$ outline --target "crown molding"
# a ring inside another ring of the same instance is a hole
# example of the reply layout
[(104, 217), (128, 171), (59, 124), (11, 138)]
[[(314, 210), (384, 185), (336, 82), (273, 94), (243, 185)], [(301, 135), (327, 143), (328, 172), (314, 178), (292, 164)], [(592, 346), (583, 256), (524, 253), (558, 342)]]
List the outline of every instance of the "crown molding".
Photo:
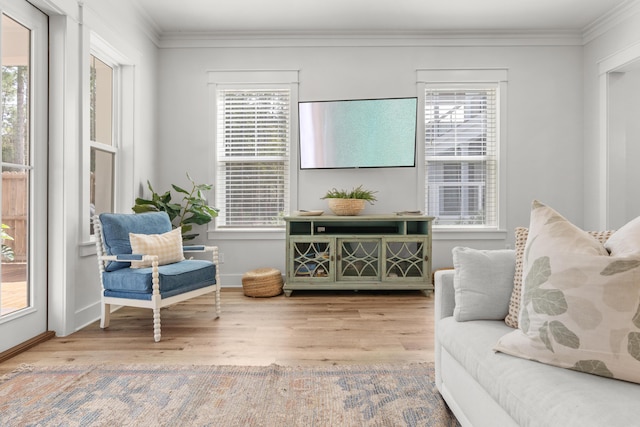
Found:
[(350, 32), (331, 33), (303, 32), (219, 32), (165, 33), (161, 34), (158, 47), (167, 49), (180, 48), (241, 48), (272, 47), (365, 47), (468, 46), (568, 46), (582, 45), (582, 33), (578, 31), (559, 31), (550, 32), (546, 31), (508, 31), (426, 32), (422, 31), (410, 32), (372, 32), (368, 33)]
[(149, 14), (137, 1), (131, 2), (136, 12), (137, 17), (141, 22), (136, 23), (138, 24), (143, 32), (156, 47), (161, 48), (160, 43), (162, 31), (158, 24), (153, 20)]
[(590, 24), (583, 28), (583, 40), (582, 44), (585, 45), (611, 30), (628, 18), (633, 15), (640, 13), (640, 0), (627, 0), (608, 12)]

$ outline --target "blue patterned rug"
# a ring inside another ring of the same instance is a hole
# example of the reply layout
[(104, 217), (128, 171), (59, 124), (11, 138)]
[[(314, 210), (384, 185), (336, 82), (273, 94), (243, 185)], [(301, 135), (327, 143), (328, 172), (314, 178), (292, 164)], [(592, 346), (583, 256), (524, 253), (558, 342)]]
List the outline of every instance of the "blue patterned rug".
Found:
[(434, 387), (434, 371), (432, 362), (406, 365), (334, 366), (288, 367), (275, 365), (259, 367), (235, 366), (115, 366), (42, 367), (26, 366), (0, 378), (0, 426), (266, 426), (454, 426), (459, 425)]

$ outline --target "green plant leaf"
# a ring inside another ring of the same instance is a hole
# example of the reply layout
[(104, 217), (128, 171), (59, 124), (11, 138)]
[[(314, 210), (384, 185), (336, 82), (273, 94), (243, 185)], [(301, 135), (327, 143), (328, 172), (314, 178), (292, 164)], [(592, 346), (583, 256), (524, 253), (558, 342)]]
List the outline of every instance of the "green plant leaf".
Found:
[(555, 289), (545, 289), (537, 288), (531, 294), (531, 300), (533, 308), (536, 313), (554, 316), (562, 314), (567, 311), (568, 305), (562, 291)]
[(551, 340), (549, 334), (549, 329), (548, 322), (545, 322), (539, 329), (539, 336), (541, 340), (542, 340), (546, 347), (546, 348), (552, 352), (554, 352), (554, 351)]
[(639, 304), (636, 312), (633, 318), (632, 319), (633, 324), (637, 327), (640, 328), (640, 304)]
[(193, 215), (187, 218), (183, 219), (183, 224), (196, 224), (201, 225), (206, 224), (211, 221), (212, 217), (209, 215), (204, 214), (196, 212)]
[(152, 206), (155, 202), (152, 200), (145, 199), (141, 198), (136, 198), (135, 201), (136, 204), (152, 204)]
[(138, 214), (148, 212), (158, 212), (159, 210), (155, 205), (149, 204), (138, 204), (132, 207), (133, 212)]
[(600, 275), (605, 276), (610, 276), (621, 273), (631, 270), (640, 266), (640, 260), (634, 259), (620, 259), (612, 262), (600, 272)]
[(628, 344), (627, 349), (630, 355), (636, 360), (640, 361), (640, 332), (630, 332), (628, 335)]
[(607, 367), (605, 363), (599, 360), (582, 360), (575, 363), (570, 369), (578, 371), (597, 375), (610, 378), (614, 377), (610, 370)]
[(182, 234), (182, 239), (183, 241), (187, 241), (195, 239), (198, 235), (199, 234)]
[(578, 336), (570, 330), (560, 321), (554, 320), (549, 323), (549, 329), (554, 339), (557, 343), (570, 348), (576, 349), (580, 347), (580, 340)]
[(354, 199), (361, 199), (365, 200), (371, 204), (377, 200), (375, 195), (376, 191), (373, 191), (364, 189), (362, 185), (361, 185), (349, 191), (343, 189), (339, 190), (333, 188), (326, 193), (321, 199), (339, 198)]
[(164, 195), (159, 196), (159, 200), (163, 203), (169, 203), (171, 200), (171, 195), (170, 191), (168, 191), (163, 194)]
[(186, 190), (174, 184), (172, 184), (172, 188), (177, 192), (187, 194), (189, 194), (190, 193)]

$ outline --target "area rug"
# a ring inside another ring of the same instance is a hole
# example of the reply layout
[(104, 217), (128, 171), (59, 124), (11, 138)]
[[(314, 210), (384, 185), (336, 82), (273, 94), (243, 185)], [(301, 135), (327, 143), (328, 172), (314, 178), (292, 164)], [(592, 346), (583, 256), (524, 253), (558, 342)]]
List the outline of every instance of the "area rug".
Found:
[(0, 377), (0, 426), (258, 426), (457, 426), (456, 421), (434, 386), (434, 370), (432, 362), (420, 364), (355, 366), (349, 365), (301, 367), (269, 366), (111, 366), (45, 367), (23, 366), (10, 374)]

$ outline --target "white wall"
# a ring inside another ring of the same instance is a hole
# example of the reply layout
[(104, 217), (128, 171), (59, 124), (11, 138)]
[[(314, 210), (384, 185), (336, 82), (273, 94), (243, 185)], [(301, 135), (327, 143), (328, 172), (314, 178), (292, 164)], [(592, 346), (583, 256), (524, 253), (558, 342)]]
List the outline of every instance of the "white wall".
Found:
[[(206, 73), (210, 70), (243, 69), (300, 69), (300, 100), (416, 95), (415, 70), (433, 68), (508, 68), (507, 161), (502, 172), (506, 174), (506, 239), (489, 239), (481, 236), (447, 241), (434, 236), (434, 268), (451, 265), (450, 249), (457, 244), (481, 248), (500, 248), (512, 244), (514, 227), (528, 224), (529, 204), (534, 197), (552, 205), (577, 224), (594, 228), (600, 220), (599, 169), (598, 121), (599, 115), (598, 64), (605, 58), (640, 41), (640, 16), (628, 13), (626, 22), (612, 27), (584, 47), (547, 40), (537, 47), (535, 40), (503, 41), (451, 40), (441, 43), (436, 40), (365, 40), (360, 48), (354, 40), (299, 41), (241, 41), (234, 45), (216, 40), (207, 47), (155, 48), (153, 33), (128, 2), (85, 1), (86, 25), (117, 48), (136, 52), (135, 139), (130, 155), (135, 164), (125, 191), (129, 198), (141, 193), (148, 178), (160, 189), (172, 183), (186, 184), (185, 171), (201, 182), (212, 182), (211, 129)], [(80, 109), (79, 56), (83, 40), (75, 0), (32, 0), (53, 17), (51, 25), (61, 31), (53, 39), (57, 70), (52, 85), (64, 89), (59, 111), (53, 112), (50, 183), (50, 328), (64, 336), (99, 317), (99, 285), (95, 257), (89, 245), (80, 238), (79, 226), (83, 207), (79, 193), (84, 175), (80, 167)], [(326, 207), (318, 199), (328, 187), (363, 184), (379, 190), (380, 201), (368, 212), (385, 212), (400, 209), (421, 209), (416, 203), (420, 191), (417, 170), (357, 171), (309, 171), (298, 175), (303, 208)], [(225, 256), (223, 286), (239, 285), (241, 273), (264, 264), (284, 269), (284, 233), (272, 239), (258, 239), (243, 234), (242, 239), (220, 238), (208, 242), (219, 245)], [(126, 212), (134, 200), (122, 200), (119, 209)]]
[[(315, 40), (307, 46), (299, 46), (301, 41), (257, 42), (255, 47), (240, 44), (226, 48), (223, 42), (212, 43), (213, 47), (174, 47), (161, 49), (159, 88), (159, 166), (165, 171), (159, 179), (159, 187), (166, 188), (173, 182), (185, 182), (182, 178), (186, 170), (199, 180), (213, 182), (212, 153), (212, 121), (206, 78), (209, 70), (256, 69), (300, 69), (299, 100), (309, 100), (417, 96), (416, 69), (448, 68), (504, 68), (508, 70), (507, 133), (504, 137), (508, 160), (502, 169), (507, 179), (507, 189), (503, 199), (506, 204), (506, 238), (488, 239), (481, 234), (470, 240), (439, 240), (435, 234), (432, 265), (436, 268), (451, 265), (451, 248), (456, 245), (468, 245), (480, 248), (502, 248), (513, 243), (513, 227), (528, 225), (529, 207), (533, 198), (549, 203), (579, 225), (583, 223), (582, 94), (582, 45), (537, 45), (530, 40), (524, 45), (513, 45), (508, 41), (485, 47), (475, 40), (455, 42), (459, 46), (437, 46), (438, 40), (411, 40), (407, 42), (366, 40), (359, 47), (357, 40)], [(326, 209), (325, 201), (318, 199), (331, 187), (350, 187), (363, 184), (378, 191), (378, 202), (364, 213), (385, 213), (406, 209), (424, 209), (418, 203), (422, 189), (417, 169), (298, 171), (299, 204), (291, 209)], [(219, 245), (226, 261), (222, 268), (224, 285), (239, 285), (241, 273), (261, 265), (268, 265), (285, 270), (284, 233), (274, 240), (235, 239), (218, 236), (212, 243)]]
[(136, 11), (129, 2), (106, 2), (99, 0), (85, 0), (83, 11), (73, 0), (34, 0), (39, 7), (50, 16), (51, 95), (50, 120), (49, 211), (49, 327), (59, 335), (67, 335), (100, 317), (100, 285), (94, 244), (83, 235), (81, 225), (86, 223), (87, 199), (83, 199), (82, 192), (88, 189), (84, 181), (89, 177), (82, 167), (82, 158), (86, 145), (83, 140), (83, 114), (81, 101), (87, 89), (82, 84), (81, 66), (88, 66), (87, 47), (90, 42), (87, 33), (92, 32), (127, 58), (127, 64), (135, 68), (134, 112), (135, 129), (122, 150), (122, 181), (118, 189), (117, 210), (129, 212), (140, 181), (155, 174), (154, 159), (156, 136), (157, 48)]

